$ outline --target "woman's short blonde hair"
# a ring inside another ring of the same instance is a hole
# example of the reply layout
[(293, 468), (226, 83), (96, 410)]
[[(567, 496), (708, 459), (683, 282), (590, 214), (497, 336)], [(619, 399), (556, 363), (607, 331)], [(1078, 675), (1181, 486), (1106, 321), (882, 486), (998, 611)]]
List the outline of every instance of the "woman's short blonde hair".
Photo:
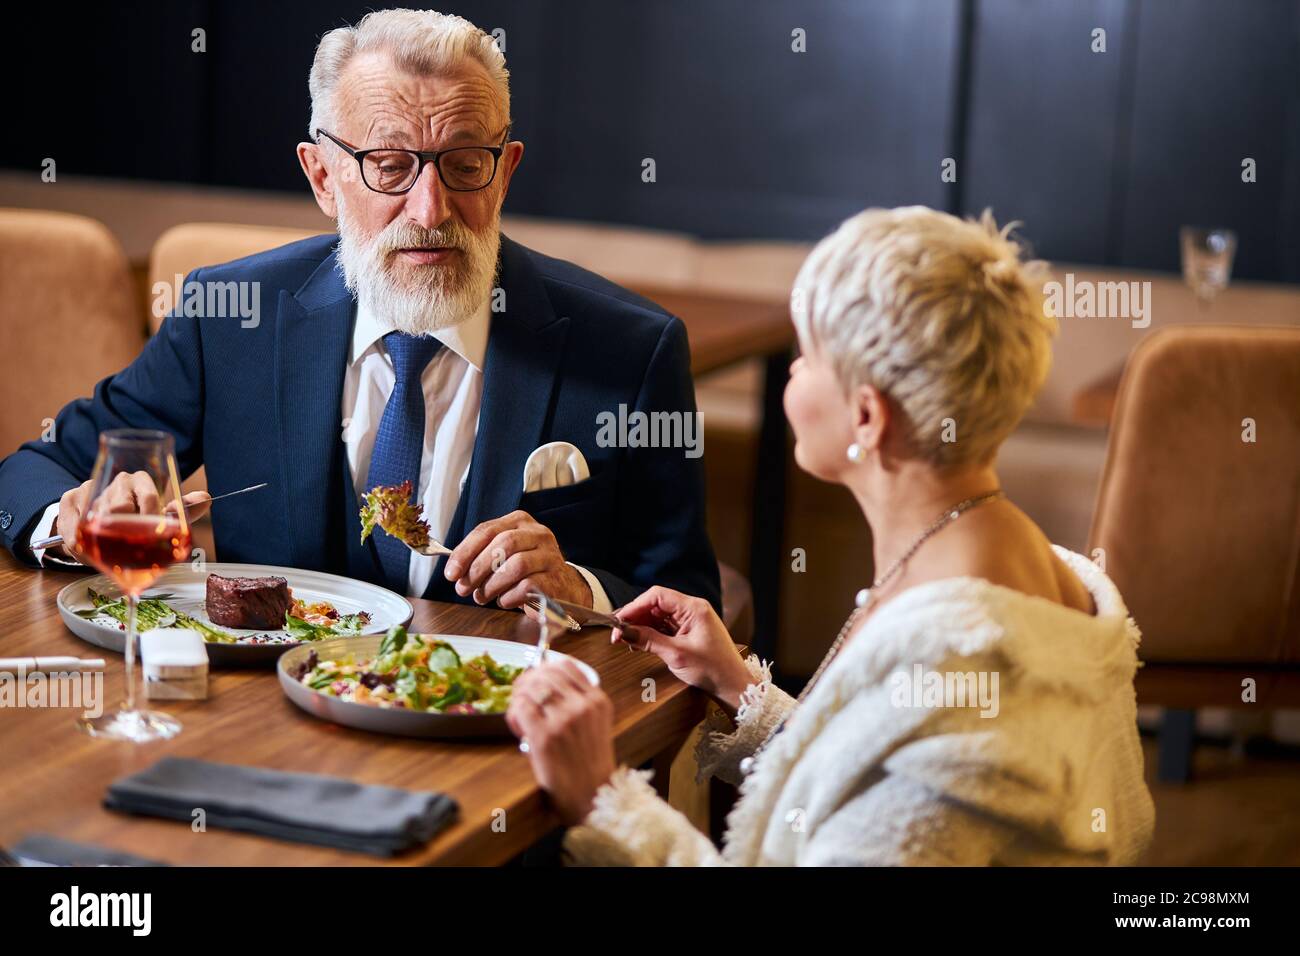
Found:
[(883, 392), (901, 414), (903, 434), (916, 455), (939, 468), (989, 463), (1032, 402), (1047, 375), (1056, 323), (1043, 309), (1044, 262), (1021, 262), (1021, 246), (1009, 236), (1014, 223), (1000, 230), (988, 210), (975, 222), (923, 207), (867, 210), (849, 219), (814, 248), (798, 274), (791, 298), (792, 314), (802, 340), (828, 359), (845, 390), (867, 384)]

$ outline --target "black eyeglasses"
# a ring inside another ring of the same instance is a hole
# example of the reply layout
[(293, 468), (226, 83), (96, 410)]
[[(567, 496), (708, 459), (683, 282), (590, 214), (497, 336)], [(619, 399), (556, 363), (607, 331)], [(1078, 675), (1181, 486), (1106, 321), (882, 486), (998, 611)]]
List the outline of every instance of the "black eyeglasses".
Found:
[(327, 131), (320, 129), (315, 130), (317, 136), (325, 136), (357, 160), (364, 185), (373, 191), (389, 195), (404, 194), (414, 187), (426, 165), (433, 163), (445, 188), (453, 191), (466, 192), (481, 190), (494, 180), (498, 162), (510, 133), (508, 126), (500, 144), (492, 147), (482, 146), (458, 147), (444, 150), (423, 152), (417, 150), (384, 148), (374, 149), (356, 149)]

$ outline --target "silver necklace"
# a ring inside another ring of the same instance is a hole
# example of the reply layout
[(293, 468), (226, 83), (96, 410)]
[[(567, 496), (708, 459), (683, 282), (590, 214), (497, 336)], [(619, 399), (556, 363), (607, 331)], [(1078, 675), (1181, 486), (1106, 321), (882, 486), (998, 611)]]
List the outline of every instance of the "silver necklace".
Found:
[[(928, 539), (968, 510), (1003, 495), (1001, 488), (965, 499), (949, 508), (920, 534), (903, 554), (881, 575), (876, 578), (869, 587), (860, 590), (855, 599), (856, 606), (847, 619), (813, 675), (796, 699), (796, 707), (802, 703), (816, 685), (862, 617), (874, 604), (879, 589), (895, 577), (905, 564)], [(743, 775), (750, 773), (757, 758), (784, 728), (784, 721), (773, 730), (752, 755), (743, 759), (738, 766)]]

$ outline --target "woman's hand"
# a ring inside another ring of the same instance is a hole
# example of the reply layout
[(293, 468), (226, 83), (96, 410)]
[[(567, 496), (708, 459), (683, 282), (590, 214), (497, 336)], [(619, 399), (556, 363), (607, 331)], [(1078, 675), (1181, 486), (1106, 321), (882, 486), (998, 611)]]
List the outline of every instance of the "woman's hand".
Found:
[(636, 648), (654, 653), (662, 659), (674, 675), (684, 682), (708, 693), (733, 714), (738, 707), (741, 694), (753, 680), (730, 635), (710, 604), (706, 600), (661, 587), (653, 587), (616, 612), (618, 619), (627, 622), (628, 626), (613, 631), (612, 639), (621, 639)]
[(561, 659), (528, 669), (516, 679), (505, 719), (513, 734), (528, 741), (530, 763), (539, 785), (548, 793), (566, 825), (576, 825), (590, 813), (596, 790), (610, 779), (616, 767), (612, 736), (613, 704), (599, 687), (593, 687), (573, 662)]

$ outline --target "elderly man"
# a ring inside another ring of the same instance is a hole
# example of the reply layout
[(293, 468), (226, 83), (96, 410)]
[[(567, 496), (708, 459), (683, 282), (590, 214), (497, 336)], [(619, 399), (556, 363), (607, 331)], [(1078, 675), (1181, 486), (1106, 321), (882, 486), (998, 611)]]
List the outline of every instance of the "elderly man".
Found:
[[(217, 550), (223, 559), (335, 571), (427, 598), (519, 607), (532, 587), (599, 610), (621, 605), (651, 584), (663, 584), (720, 602), (717, 566), (705, 530), (701, 460), (682, 448), (620, 446), (598, 422), (627, 410), (695, 416), (684, 326), (657, 306), (571, 264), (541, 256), (499, 234), (500, 209), (525, 147), (510, 138), (510, 97), (505, 59), (491, 39), (464, 19), (428, 12), (387, 9), (322, 37), (310, 73), (312, 141), (299, 144), (298, 157), (321, 210), (338, 222), (338, 235), (315, 238), (191, 274), (185, 286), (251, 289), (260, 311), (256, 323), (177, 308), (135, 362), (59, 412), (55, 442), (30, 442), (0, 463), (0, 508), (14, 516), (3, 530), (6, 546), (30, 563), (67, 563), (76, 553), (31, 550), (31, 542), (55, 531), (70, 539), (81, 514), (100, 430), (123, 427), (158, 428), (174, 434), (180, 468), (187, 474), (204, 465), (214, 494), (264, 481), (269, 488), (222, 502), (212, 513)], [(365, 491), (408, 481), (436, 537), (455, 549), (445, 560), (417, 555), (384, 533), (361, 542), (358, 504)], [(114, 492), (117, 508), (134, 509), (133, 476), (122, 475)]]

